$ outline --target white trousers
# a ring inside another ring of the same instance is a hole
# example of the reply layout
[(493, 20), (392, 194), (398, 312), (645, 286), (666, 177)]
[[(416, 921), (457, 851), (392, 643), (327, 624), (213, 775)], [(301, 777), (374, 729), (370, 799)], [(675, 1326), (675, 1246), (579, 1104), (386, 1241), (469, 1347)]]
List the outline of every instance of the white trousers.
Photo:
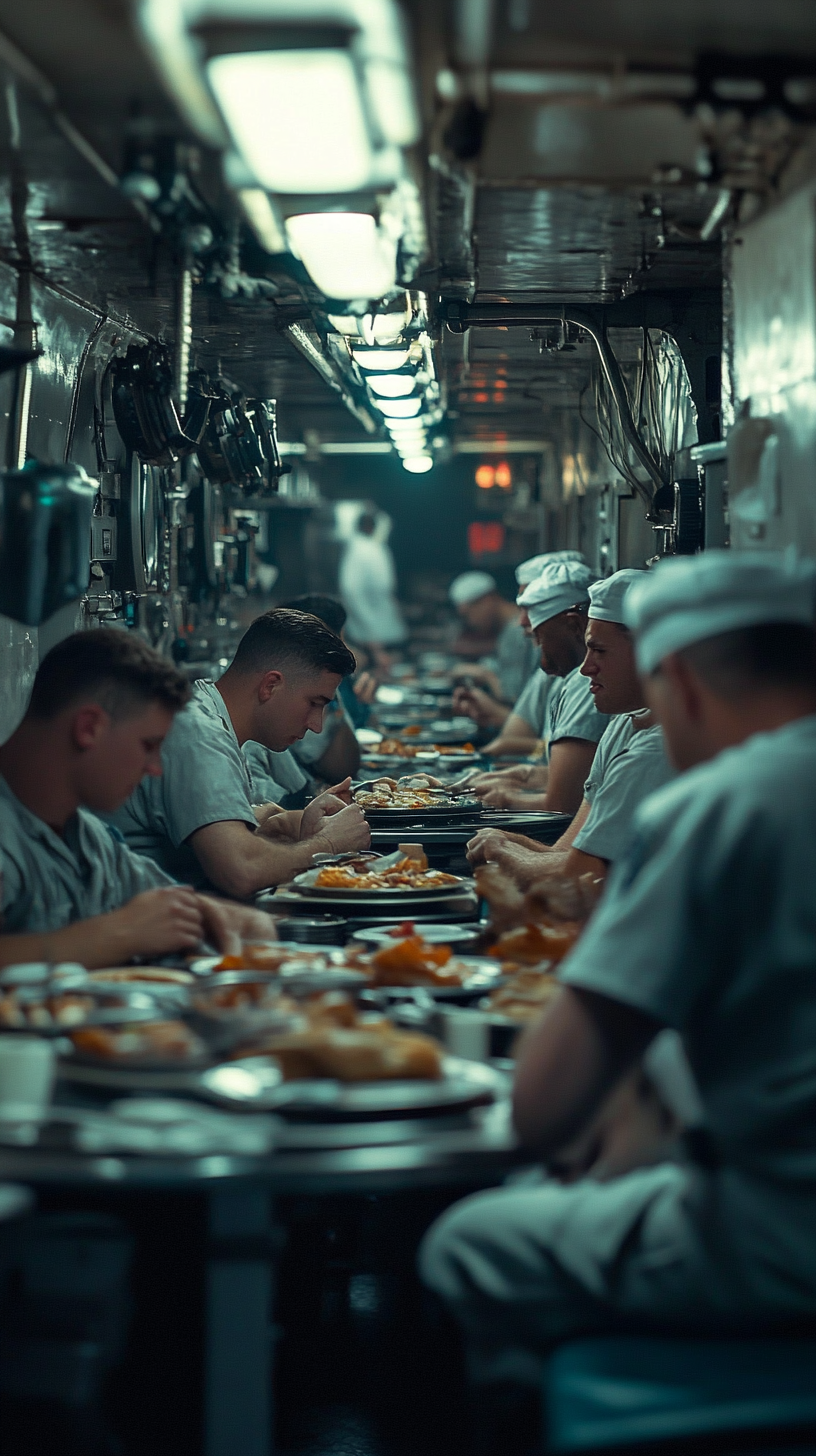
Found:
[(803, 1281), (801, 1268), (785, 1270), (790, 1228), (782, 1227), (779, 1249), (771, 1248), (766, 1191), (678, 1164), (660, 1164), (601, 1184), (587, 1179), (570, 1187), (543, 1180), (526, 1187), (523, 1182), (472, 1196), (447, 1211), (428, 1232), (419, 1253), (423, 1280), (444, 1299), (465, 1330), (471, 1375), (474, 1380), (539, 1380), (542, 1359), (555, 1342), (572, 1336), (626, 1329), (671, 1332), (764, 1328), (787, 1317), (816, 1312), (816, 1273)]

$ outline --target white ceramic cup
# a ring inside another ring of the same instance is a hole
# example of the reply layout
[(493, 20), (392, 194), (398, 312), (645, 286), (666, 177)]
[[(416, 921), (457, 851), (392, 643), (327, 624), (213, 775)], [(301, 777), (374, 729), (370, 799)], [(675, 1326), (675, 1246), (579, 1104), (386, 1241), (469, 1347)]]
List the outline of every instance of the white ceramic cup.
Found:
[(490, 1034), (489, 1021), (481, 1011), (465, 1008), (445, 1008), (441, 1013), (443, 1040), (447, 1050), (454, 1056), (476, 1061), (485, 1061), (489, 1060), (490, 1042)]
[(42, 1037), (15, 1035), (0, 1035), (0, 1121), (42, 1121), (50, 1103), (55, 1071), (55, 1055), (52, 1043)]

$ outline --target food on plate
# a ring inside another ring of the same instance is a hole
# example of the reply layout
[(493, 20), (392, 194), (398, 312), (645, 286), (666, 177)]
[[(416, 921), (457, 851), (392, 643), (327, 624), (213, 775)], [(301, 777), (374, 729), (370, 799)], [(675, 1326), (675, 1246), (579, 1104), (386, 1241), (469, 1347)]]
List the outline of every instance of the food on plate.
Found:
[(392, 945), (384, 946), (371, 957), (367, 971), (374, 986), (424, 986), (458, 988), (472, 971), (460, 962), (453, 961), (450, 946), (429, 944), (417, 935), (412, 935)]
[(214, 972), (241, 970), (256, 970), (276, 972), (284, 962), (293, 958), (293, 946), (282, 943), (258, 943), (244, 943), (240, 954), (225, 955), (214, 967)]
[(349, 999), (334, 994), (315, 998), (305, 1007), (306, 1021), (302, 1028), (281, 1034), (272, 1033), (232, 1052), (233, 1058), (262, 1054), (271, 1056), (280, 1067), (285, 1081), (332, 1078), (345, 1082), (363, 1082), (400, 1079), (437, 1080), (442, 1074), (442, 1052), (437, 1042), (426, 1036), (398, 1031), (386, 1018), (360, 1018)]
[(404, 743), (394, 738), (386, 738), (376, 746), (376, 754), (397, 757), (414, 758), (419, 751), (418, 746)]
[(412, 737), (421, 734), (423, 730), (421, 724), (411, 724), (405, 726), (402, 730), (403, 735), (407, 737)]
[(522, 1023), (536, 1018), (553, 998), (559, 989), (559, 983), (554, 976), (531, 968), (516, 971), (504, 984), (493, 991), (487, 1000), (486, 1009), (495, 1014)]
[(120, 1027), (93, 1027), (75, 1031), (70, 1035), (75, 1049), (83, 1055), (106, 1061), (122, 1062), (145, 1061), (180, 1062), (196, 1061), (205, 1057), (207, 1053), (206, 1045), (183, 1021), (167, 1020)]
[(353, 796), (356, 803), (364, 809), (386, 808), (394, 810), (401, 809), (417, 809), (443, 806), (449, 802), (448, 796), (424, 787), (400, 787), (387, 780), (379, 780), (371, 789), (357, 790)]
[(441, 755), (450, 756), (460, 756), (466, 754), (472, 755), (476, 753), (476, 748), (472, 743), (467, 742), (462, 745), (434, 745), (435, 750)]
[(314, 882), (315, 888), (347, 890), (363, 892), (393, 889), (417, 891), (453, 886), (459, 883), (457, 877), (444, 872), (422, 868), (422, 862), (406, 855), (395, 865), (385, 870), (371, 869), (367, 871), (359, 872), (345, 866), (328, 866), (320, 870)]
[(564, 923), (559, 925), (531, 924), (504, 932), (488, 951), (489, 956), (504, 962), (526, 965), (537, 965), (544, 961), (557, 963), (571, 950), (579, 935), (581, 926), (575, 924)]
[(266, 1010), (285, 1011), (294, 1009), (294, 1004), (280, 994), (280, 981), (258, 980), (219, 985), (217, 977), (214, 983), (205, 984), (193, 997), (195, 1008), (207, 1014), (238, 1014), (249, 1011)]
[(96, 1002), (93, 997), (71, 992), (48, 995), (39, 995), (32, 997), (31, 993), (15, 989), (0, 994), (0, 1027), (42, 1029), (71, 1026), (83, 1022), (95, 1008)]
[(90, 972), (88, 979), (109, 983), (151, 982), (184, 985), (190, 985), (195, 979), (190, 972), (163, 967), (145, 966), (128, 967), (113, 968)]

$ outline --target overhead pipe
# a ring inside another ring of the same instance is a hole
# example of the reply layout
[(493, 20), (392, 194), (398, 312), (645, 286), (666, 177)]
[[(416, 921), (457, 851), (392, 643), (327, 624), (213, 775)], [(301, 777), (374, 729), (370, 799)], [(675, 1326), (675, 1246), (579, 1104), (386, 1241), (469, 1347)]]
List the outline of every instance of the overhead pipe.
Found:
[[(595, 345), (603, 372), (617, 408), (623, 433), (638, 461), (647, 472), (657, 490), (669, 483), (641, 439), (631, 413), (625, 385), (617, 359), (609, 344), (603, 324), (582, 308), (569, 304), (556, 311), (553, 306), (509, 308), (501, 304), (468, 304), (444, 300), (441, 311), (451, 333), (462, 333), (471, 327), (534, 327), (543, 323), (571, 323), (588, 334)], [(645, 502), (651, 507), (652, 501), (645, 487), (633, 481)]]

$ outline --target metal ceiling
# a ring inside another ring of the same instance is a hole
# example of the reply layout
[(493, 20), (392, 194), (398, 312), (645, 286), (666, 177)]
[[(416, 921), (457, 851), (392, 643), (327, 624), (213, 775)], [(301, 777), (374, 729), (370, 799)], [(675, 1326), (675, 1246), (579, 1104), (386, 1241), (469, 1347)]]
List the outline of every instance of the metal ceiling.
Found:
[[(816, 43), (811, 0), (625, 0), (582, 0), (582, 4), (414, 0), (406, 8), (413, 30), (426, 137), (415, 161), (423, 183), (432, 249), (415, 282), (429, 298), (515, 305), (571, 302), (614, 309), (635, 297), (714, 296), (721, 278), (719, 226), (705, 229), (723, 195), (726, 209), (763, 204), (778, 185), (808, 129), (808, 116), (694, 105), (679, 93), (712, 72), (706, 57), (721, 51), (757, 70), (775, 57), (798, 57), (801, 71), (812, 74)], [(29, 263), (37, 275), (134, 329), (173, 338), (174, 248), (116, 185), (134, 148), (164, 138), (184, 148), (190, 140), (136, 40), (129, 0), (0, 0), (0, 27), (19, 54), (1, 53), (7, 100), (0, 112), (0, 259), (16, 266)], [(274, 271), (255, 244), (244, 247), (228, 286), (209, 275), (194, 291), (193, 352), (199, 366), (231, 376), (249, 392), (277, 396), (284, 439), (366, 440), (366, 428), (293, 345), (286, 325), (307, 321), (314, 296), (293, 277)], [(566, 351), (542, 352), (532, 328), (482, 329), (455, 337), (441, 325), (437, 353), (453, 441), (462, 444), (488, 436), (536, 439), (553, 411), (575, 411), (589, 381), (592, 351), (586, 340), (574, 339)], [(237, 222), (215, 157), (200, 153), (193, 179), (204, 213), (227, 250)], [(267, 274), (264, 296), (243, 286), (243, 274)]]

